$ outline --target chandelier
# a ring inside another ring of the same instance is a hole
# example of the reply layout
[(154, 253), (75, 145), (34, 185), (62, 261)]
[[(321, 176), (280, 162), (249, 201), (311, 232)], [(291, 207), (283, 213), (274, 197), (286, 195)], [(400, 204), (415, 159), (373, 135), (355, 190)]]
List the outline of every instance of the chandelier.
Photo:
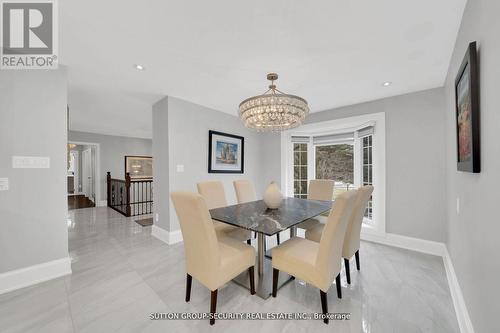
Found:
[(239, 104), (239, 114), (241, 119), (247, 128), (255, 129), (259, 131), (279, 131), (299, 127), (309, 113), (309, 108), (306, 100), (298, 96), (286, 94), (277, 89), (274, 81), (278, 79), (277, 73), (269, 73), (266, 78), (271, 81), (269, 88), (264, 94), (248, 98)]

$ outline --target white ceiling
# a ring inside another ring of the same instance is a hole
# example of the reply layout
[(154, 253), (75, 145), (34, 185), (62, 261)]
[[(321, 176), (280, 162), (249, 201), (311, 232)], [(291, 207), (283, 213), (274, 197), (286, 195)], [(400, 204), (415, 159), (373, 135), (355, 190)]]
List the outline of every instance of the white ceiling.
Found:
[[(440, 86), (444, 81), (466, 0), (332, 0), (310, 1), (268, 0), (238, 1), (232, 0), (210, 1), (177, 0), (173, 1), (78, 0), (60, 0), (60, 62), (68, 67), (71, 129), (100, 133), (151, 138), (151, 105), (166, 94), (236, 115), (239, 102), (247, 97), (264, 92), (267, 88), (266, 73), (273, 71), (279, 73), (278, 89), (307, 98), (312, 112)], [(146, 71), (136, 71), (134, 64), (144, 64)], [(384, 81), (392, 81), (392, 86), (382, 87)]]

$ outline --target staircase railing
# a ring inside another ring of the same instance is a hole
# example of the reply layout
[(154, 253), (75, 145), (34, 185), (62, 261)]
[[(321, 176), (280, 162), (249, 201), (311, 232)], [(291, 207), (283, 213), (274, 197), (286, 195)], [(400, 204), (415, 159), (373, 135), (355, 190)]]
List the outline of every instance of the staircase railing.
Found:
[(110, 172), (107, 172), (107, 206), (128, 217), (140, 215), (151, 214), (153, 210), (153, 180), (147, 179), (131, 179), (130, 174), (126, 173), (125, 180), (112, 178)]

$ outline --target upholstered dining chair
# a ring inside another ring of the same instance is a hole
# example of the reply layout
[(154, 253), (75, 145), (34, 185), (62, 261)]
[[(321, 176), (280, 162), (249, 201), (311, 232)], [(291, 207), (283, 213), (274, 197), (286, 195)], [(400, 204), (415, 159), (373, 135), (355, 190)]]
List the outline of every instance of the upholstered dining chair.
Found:
[[(227, 206), (227, 202), (223, 184), (219, 181), (207, 181), (197, 183), (198, 193), (205, 199), (208, 209), (218, 208)], [(221, 222), (213, 220), (216, 233), (218, 237), (230, 237), (241, 241), (245, 241), (250, 245), (251, 232), (247, 230)]]
[[(235, 190), (238, 203), (244, 203), (254, 201), (258, 200), (257, 199), (255, 188), (252, 182), (248, 180), (237, 180), (232, 182)], [(280, 242), (280, 237), (279, 233), (276, 234), (277, 239), (277, 243), (279, 246)]]
[[(312, 200), (331, 201), (333, 198), (334, 184), (334, 180), (329, 180), (317, 179), (315, 180), (310, 180), (309, 184), (308, 193), (307, 199)], [(308, 230), (312, 228), (321, 223), (325, 224), (326, 220), (326, 216), (318, 216), (307, 220), (297, 225), (297, 227), (303, 229)]]
[[(350, 273), (350, 259), (355, 256), (357, 270), (360, 271), (360, 261), (359, 257), (360, 241), (360, 236), (361, 228), (366, 207), (374, 189), (374, 187), (370, 185), (361, 187), (357, 190), (358, 192), (353, 212), (348, 225), (343, 245), (342, 254), (344, 261), (347, 283), (351, 284)], [(318, 242), (320, 241), (325, 227), (324, 225), (320, 224), (306, 231), (306, 239), (312, 240)]]
[[(218, 289), (244, 271), (249, 271), (251, 295), (255, 294), (254, 269), (256, 253), (253, 247), (228, 237), (218, 238), (205, 201), (200, 194), (186, 192), (172, 192), (171, 197), (180, 223), (186, 258), (186, 302), (190, 302), (191, 286), (193, 277), (211, 291), (211, 298), (210, 313), (216, 313), (217, 293)], [(210, 325), (215, 324), (215, 318), (210, 318)]]
[[(283, 271), (291, 275), (315, 286), (320, 289), (320, 295), (323, 314), (328, 314), (327, 293), (335, 277), (338, 298), (342, 298), (340, 279), (342, 247), (348, 222), (353, 210), (357, 193), (355, 190), (346, 192), (341, 195), (336, 199), (334, 209), (332, 209), (329, 215), (319, 243), (307, 239), (295, 237), (291, 238), (272, 250), (273, 282), (273, 289), (272, 293), (273, 297), (277, 297), (277, 284), (279, 276), (279, 271)], [(324, 323), (328, 324), (328, 318), (324, 318)]]
[(252, 182), (248, 180), (235, 180), (237, 181), (233, 181), (233, 184), (235, 191), (238, 203), (244, 203), (254, 201), (258, 200), (257, 199), (255, 188)]

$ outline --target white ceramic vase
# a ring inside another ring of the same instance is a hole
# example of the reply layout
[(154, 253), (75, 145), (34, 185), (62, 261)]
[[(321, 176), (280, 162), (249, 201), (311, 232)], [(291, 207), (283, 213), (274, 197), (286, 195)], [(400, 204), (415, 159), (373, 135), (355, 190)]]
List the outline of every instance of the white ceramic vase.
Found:
[(268, 208), (273, 209), (279, 208), (282, 202), (283, 198), (283, 197), (277, 184), (273, 181), (268, 186), (264, 193), (263, 197), (263, 201), (264, 201)]

